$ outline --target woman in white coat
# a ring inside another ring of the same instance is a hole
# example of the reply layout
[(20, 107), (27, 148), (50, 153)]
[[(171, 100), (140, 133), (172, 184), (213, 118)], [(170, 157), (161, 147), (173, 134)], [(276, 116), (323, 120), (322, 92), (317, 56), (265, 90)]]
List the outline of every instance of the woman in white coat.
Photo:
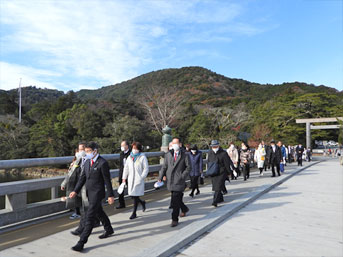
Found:
[(137, 217), (136, 213), (139, 202), (142, 206), (143, 212), (146, 210), (145, 201), (141, 200), (139, 196), (145, 195), (144, 194), (145, 183), (144, 180), (148, 174), (149, 169), (147, 157), (142, 153), (141, 154), (142, 149), (142, 145), (138, 142), (134, 142), (132, 145), (132, 151), (130, 155), (127, 159), (124, 168), (123, 174), (123, 178), (122, 182), (124, 183), (128, 182), (128, 195), (132, 197), (134, 202), (134, 207), (132, 215), (131, 214), (130, 219), (134, 219)]
[(264, 146), (263, 148), (261, 142), (256, 150), (255, 149), (254, 159), (257, 164), (258, 168), (260, 171), (260, 175), (263, 176), (263, 171), (265, 159), (266, 153)]

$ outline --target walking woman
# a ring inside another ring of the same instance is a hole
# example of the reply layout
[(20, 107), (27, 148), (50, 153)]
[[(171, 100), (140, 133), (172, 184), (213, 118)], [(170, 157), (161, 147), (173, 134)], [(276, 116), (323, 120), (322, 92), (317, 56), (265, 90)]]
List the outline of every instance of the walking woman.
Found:
[(250, 165), (251, 153), (249, 149), (248, 145), (243, 142), (241, 145), (242, 145), (241, 150), (240, 158), (241, 162), (240, 163), (242, 167), (244, 179), (245, 182), (248, 178), (249, 180), (250, 172)]
[(190, 147), (190, 152), (188, 153), (191, 166), (190, 176), (191, 182), (191, 190), (192, 190), (189, 196), (193, 197), (194, 195), (194, 191), (197, 190), (196, 195), (200, 194), (199, 186), (198, 183), (200, 175), (203, 173), (203, 165), (202, 152), (198, 150), (198, 149), (197, 145), (193, 145), (191, 146)]
[(260, 171), (260, 176), (263, 176), (263, 172), (265, 160), (266, 152), (261, 143), (260, 143), (257, 149), (256, 150), (254, 155), (254, 159), (257, 164), (257, 166)]
[[(79, 152), (78, 149), (75, 149), (75, 155), (72, 162), (69, 167), (68, 173), (65, 178), (61, 184), (61, 189), (62, 191), (66, 190), (66, 195), (69, 196), (69, 195), (74, 189), (80, 177), (81, 173), (81, 165), (82, 159), (85, 155), (85, 153), (83, 152)], [(80, 212), (80, 208), (82, 204), (82, 200), (80, 196), (76, 196), (76, 197), (71, 199), (69, 198), (66, 199), (66, 208), (69, 209), (75, 209), (75, 213), (73, 213), (70, 217), (70, 219), (73, 219), (80, 218), (81, 213)]]
[(123, 175), (123, 179), (122, 182), (124, 183), (128, 182), (128, 195), (132, 197), (134, 202), (134, 208), (130, 219), (134, 219), (137, 217), (136, 213), (139, 202), (142, 206), (143, 213), (145, 211), (146, 205), (145, 201), (141, 200), (140, 196), (144, 195), (145, 184), (144, 180), (147, 176), (149, 171), (148, 161), (145, 155), (141, 153), (143, 146), (138, 142), (134, 142), (132, 145), (132, 151), (125, 164)]

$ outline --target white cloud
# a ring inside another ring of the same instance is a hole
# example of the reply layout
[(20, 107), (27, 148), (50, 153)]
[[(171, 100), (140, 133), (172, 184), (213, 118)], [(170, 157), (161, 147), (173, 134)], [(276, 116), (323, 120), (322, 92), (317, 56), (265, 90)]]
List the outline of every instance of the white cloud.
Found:
[(50, 77), (54, 77), (59, 75), (57, 73), (45, 70), (41, 70), (27, 67), (8, 63), (4, 62), (0, 62), (0, 89), (5, 90), (13, 89), (18, 87), (19, 85), (20, 78), (22, 78), (22, 87), (29, 86), (37, 86), (43, 88), (56, 89), (55, 86), (50, 83), (45, 82), (39, 78)]
[[(112, 84), (137, 76), (141, 67), (155, 61), (152, 56), (156, 52), (162, 49), (166, 56), (173, 54), (173, 48), (169, 44), (181, 41), (185, 43), (203, 42), (207, 43), (217, 41), (231, 42), (232, 38), (225, 33), (217, 34), (218, 29), (207, 31), (191, 28), (197, 24), (201, 26), (216, 24), (216, 28), (220, 28), (236, 19), (242, 11), (240, 6), (229, 1), (98, 1), (29, 1), (15, 0), (0, 2), (0, 22), (8, 31), (2, 35), (0, 42), (2, 51), (9, 55), (17, 55), (18, 63), (28, 63), (20, 58), (20, 53), (30, 53), (33, 57), (29, 65), (13, 65), (10, 59), (6, 58), (5, 68), (11, 71), (11, 75), (1, 74), (1, 82), (5, 84), (0, 88), (9, 88), (13, 83), (13, 79), (26, 76), (27, 80), (42, 87), (46, 86), (53, 87), (52, 79), (48, 79), (49, 74), (38, 73), (47, 70), (53, 71), (53, 79), (57, 79), (54, 84), (58, 87), (62, 84), (74, 84), (77, 89), (89, 79), (89, 87)], [(248, 25), (241, 24), (241, 31), (248, 33), (255, 33), (254, 28)], [(184, 27), (182, 37), (172, 33), (180, 27)], [(97, 85), (91, 84), (98, 80)]]

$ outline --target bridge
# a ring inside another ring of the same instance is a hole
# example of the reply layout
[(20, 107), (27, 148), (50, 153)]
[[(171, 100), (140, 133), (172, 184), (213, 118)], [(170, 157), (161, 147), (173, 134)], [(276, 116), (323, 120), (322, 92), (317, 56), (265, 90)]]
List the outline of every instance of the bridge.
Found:
[[(147, 192), (143, 198), (147, 201), (147, 210), (144, 214), (139, 210), (137, 219), (129, 220), (133, 204), (127, 198), (127, 209), (116, 210), (113, 206), (106, 205), (104, 209), (108, 213), (115, 232), (114, 236), (102, 240), (97, 237), (104, 230), (100, 227), (94, 229), (83, 254), (87, 256), (256, 256), (343, 256), (342, 195), (342, 179), (343, 169), (336, 159), (315, 157), (313, 162), (305, 163), (304, 167), (298, 167), (294, 164), (288, 164), (285, 172), (281, 177), (270, 178), (271, 173), (267, 172), (262, 178), (254, 169), (250, 178), (246, 183), (240, 178), (227, 184), (228, 193), (225, 197), (225, 201), (218, 209), (211, 206), (212, 194), (210, 180), (206, 179), (204, 185), (200, 188), (201, 194), (193, 198), (189, 197), (186, 190), (184, 202), (190, 207), (189, 215), (180, 219), (180, 225), (174, 229), (170, 227), (170, 213), (169, 209), (170, 193), (164, 188), (157, 190), (152, 189), (153, 182), (148, 182), (146, 186)], [(79, 220), (68, 220), (69, 213), (64, 210), (64, 204), (56, 195), (56, 189), (60, 184), (63, 177), (45, 179), (0, 183), (0, 195), (6, 195), (6, 210), (1, 210), (0, 219), (2, 224), (0, 228), (0, 256), (80, 256), (69, 249), (79, 240), (69, 232), (77, 226)], [(0, 161), (0, 167), (29, 166), (39, 166), (70, 162), (72, 157), (35, 159), (37, 160)], [(27, 191), (50, 187), (52, 199), (39, 203), (27, 204), (24, 197)], [(150, 158), (163, 156), (163, 151), (153, 153), (146, 153)], [(150, 172), (159, 171), (160, 164), (150, 166)], [(105, 155), (108, 160), (117, 160), (118, 155)], [(111, 175), (114, 179), (118, 174), (118, 170), (111, 170)], [(13, 221), (22, 221), (13, 226)], [(39, 218), (39, 214), (44, 216)]]

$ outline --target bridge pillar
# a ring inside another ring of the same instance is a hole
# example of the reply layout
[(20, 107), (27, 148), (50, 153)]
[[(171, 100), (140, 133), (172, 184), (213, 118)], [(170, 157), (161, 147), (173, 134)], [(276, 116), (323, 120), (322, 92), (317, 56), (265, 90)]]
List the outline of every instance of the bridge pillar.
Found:
[(311, 124), (310, 122), (306, 122), (306, 148), (311, 148)]
[(14, 211), (24, 209), (26, 208), (27, 200), (27, 193), (25, 192), (21, 193), (14, 194), (8, 195), (6, 195), (5, 200), (5, 209), (12, 211)]

